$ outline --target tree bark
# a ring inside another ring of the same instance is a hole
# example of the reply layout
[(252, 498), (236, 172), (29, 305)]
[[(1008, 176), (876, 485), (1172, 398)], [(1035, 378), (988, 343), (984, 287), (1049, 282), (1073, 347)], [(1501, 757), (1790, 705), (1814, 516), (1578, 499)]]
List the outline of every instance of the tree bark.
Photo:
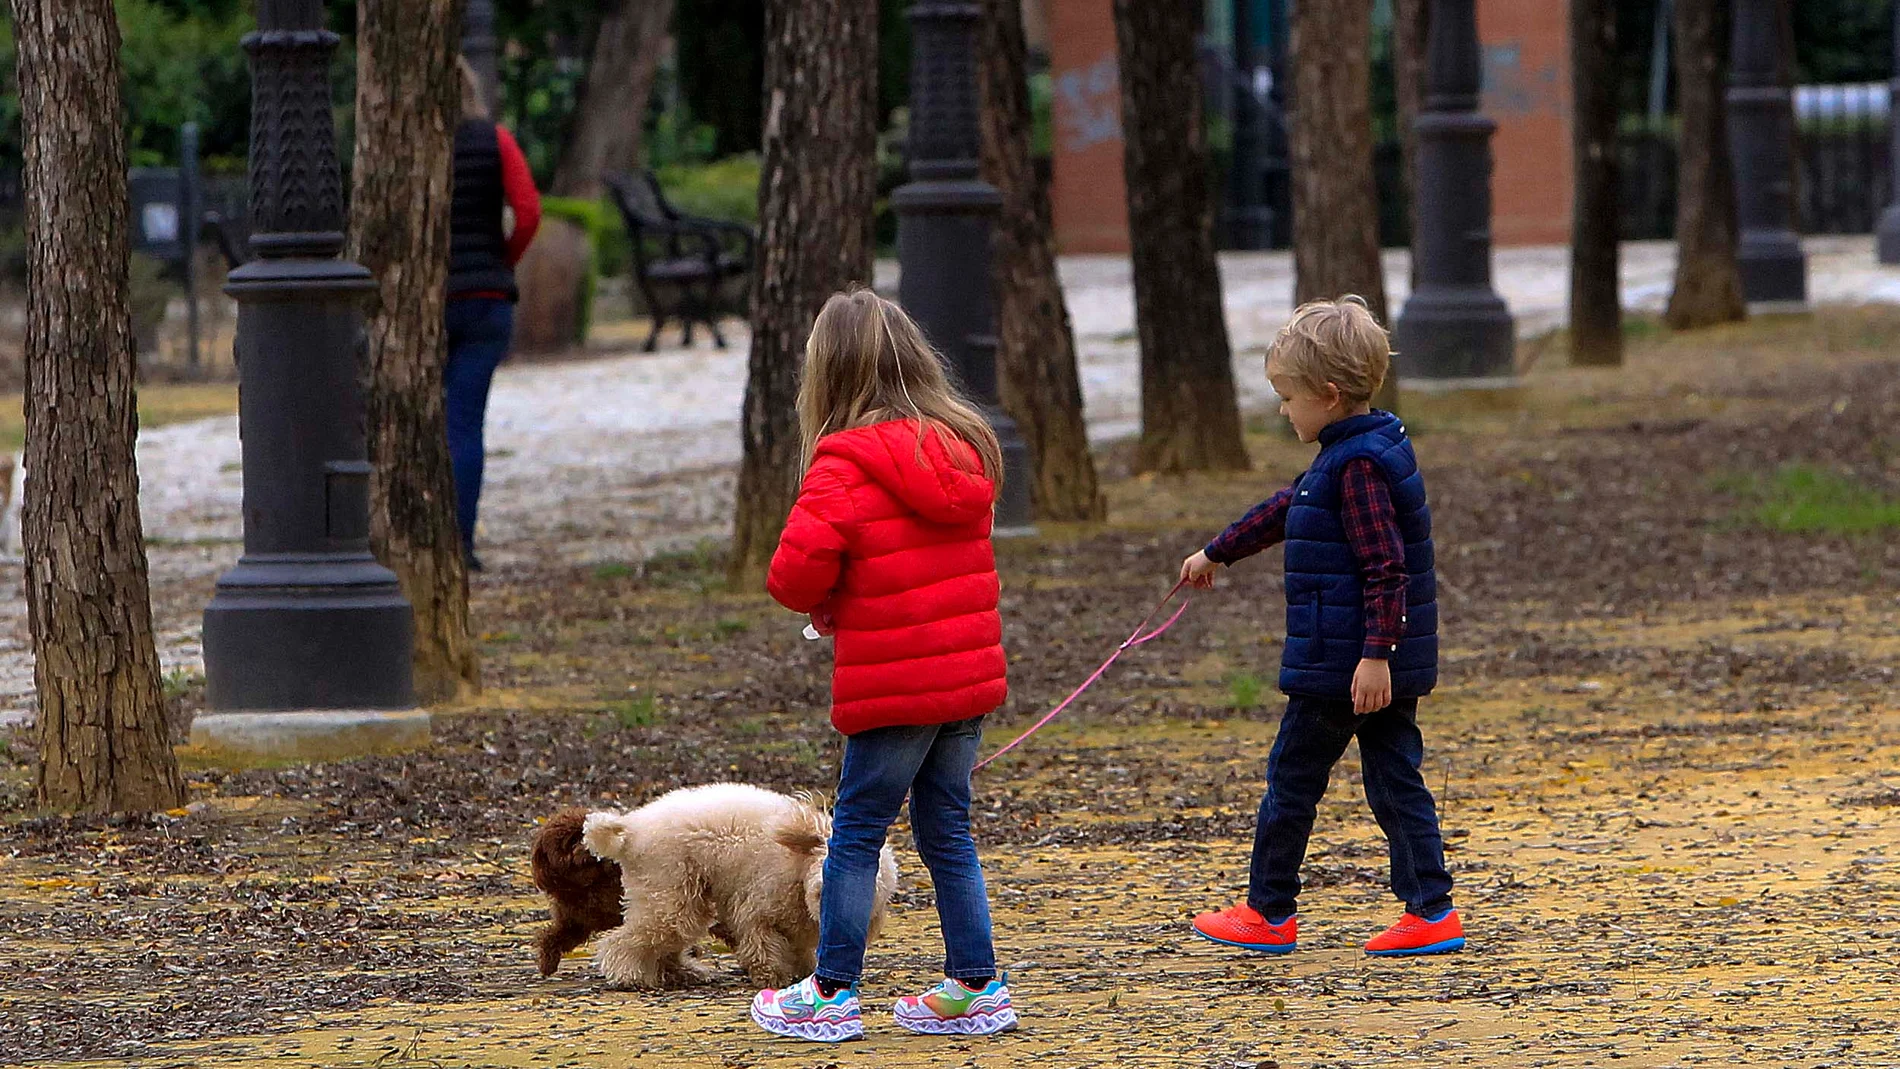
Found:
[(575, 117), (549, 189), (554, 195), (595, 199), (602, 195), (601, 173), (631, 170), (640, 164), (646, 110), (659, 66), (666, 49), (675, 0), (611, 0), (601, 15), (599, 28), (579, 92)]
[(137, 417), (129, 297), (126, 160), (121, 120), (120, 35), (111, 0), (13, 0), (11, 6), (24, 137), (24, 183), (29, 285), (25, 344), (26, 432), (23, 524), (29, 628), (35, 659), (39, 761), (34, 789), (40, 805), (67, 811), (116, 812), (164, 810), (183, 804), (184, 787), (169, 740), (152, 625), (134, 451)]
[[(1415, 172), (1417, 149), (1416, 121), (1424, 96), (1430, 0), (1394, 0), (1393, 56), (1395, 91), (1401, 153), (1402, 174), (1411, 250), (1417, 248), (1417, 209)], [(1413, 257), (1410, 270), (1410, 289), (1416, 289), (1419, 265)]]
[(469, 630), (467, 579), (456, 514), (456, 497), (446, 438), (443, 374), (446, 358), (445, 306), (453, 165), (452, 138), (459, 116), (459, 81), (455, 67), (463, 0), (358, 0), (356, 123), (348, 256), (373, 272), (377, 286), (367, 308), (367, 436), (371, 469), (371, 538), (377, 557), (394, 572), (415, 613), (414, 679), (418, 700), (426, 704), (452, 700), (479, 687), (479, 665)]
[(1025, 34), (1020, 0), (984, 0), (979, 76), (983, 178), (998, 189), (1002, 202), (994, 232), (999, 334), (999, 390), (1003, 407), (1017, 424), (1029, 449), (1033, 473), (1032, 504), (1037, 518), (1058, 521), (1103, 520), (1107, 510), (1088, 443), (1073, 331), (1057, 270), (1048, 193), (1037, 180), (1030, 152), (1031, 113), (1028, 90)]
[(1364, 298), (1381, 324), (1386, 321), (1386, 302), (1379, 254), (1377, 204), (1372, 155), (1369, 58), (1371, 0), (1304, 0), (1293, 14), (1291, 61), (1294, 82), (1291, 130), (1295, 304), (1354, 292)]
[(1678, 258), (1673, 289), (1663, 318), (1672, 329), (1690, 329), (1746, 318), (1746, 306), (1739, 277), (1734, 187), (1727, 142), (1724, 99), (1726, 62), (1727, 6), (1726, 0), (1677, 0), (1675, 7), (1676, 61), (1680, 126), (1676, 231)]
[(1619, 366), (1623, 359), (1619, 278), (1619, 219), (1617, 140), (1616, 11), (1614, 0), (1570, 0), (1570, 32), (1574, 98), (1572, 132), (1575, 170), (1570, 275), (1569, 311), (1572, 363), (1587, 366)]
[(1243, 470), (1250, 466), (1242, 436), (1212, 233), (1212, 213), (1196, 44), (1203, 15), (1201, 4), (1173, 0), (1114, 0), (1123, 117), (1124, 157), (1142, 379), (1142, 431), (1136, 463), (1143, 471)]
[[(548, 191), (554, 195), (594, 200), (601, 197), (603, 172), (632, 170), (640, 165), (645, 114), (661, 58), (665, 52), (675, 0), (611, 0), (601, 16), (579, 92), (575, 116)], [(523, 351), (554, 351), (568, 348), (586, 339), (576, 337), (582, 319), (583, 277), (588, 261), (588, 239), (583, 229), (559, 219), (546, 218), (541, 232), (516, 269), (520, 298), (517, 308), (516, 346)]]
[(831, 294), (852, 283), (871, 283), (874, 245), (876, 101), (875, 66), (862, 58), (876, 55), (878, 5), (876, 0), (776, 0), (766, 5), (764, 107), (760, 185), (760, 230), (751, 316), (753, 325), (744, 408), (743, 456), (738, 483), (730, 574), (735, 585), (756, 585), (770, 559), (797, 492), (800, 475), (799, 437), (794, 407), (804, 346), (815, 314)]

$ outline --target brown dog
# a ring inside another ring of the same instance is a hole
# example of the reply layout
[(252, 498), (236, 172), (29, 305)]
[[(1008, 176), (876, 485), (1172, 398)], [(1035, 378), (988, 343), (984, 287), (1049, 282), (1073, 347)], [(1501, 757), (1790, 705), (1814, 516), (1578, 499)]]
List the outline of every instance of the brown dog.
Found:
[(531, 866), (534, 883), (549, 898), (551, 921), (536, 937), (539, 974), (550, 977), (558, 968), (561, 958), (597, 932), (621, 927), (622, 921), (622, 872), (619, 863), (595, 857), (581, 841), (588, 810), (568, 807), (551, 816), (534, 835)]

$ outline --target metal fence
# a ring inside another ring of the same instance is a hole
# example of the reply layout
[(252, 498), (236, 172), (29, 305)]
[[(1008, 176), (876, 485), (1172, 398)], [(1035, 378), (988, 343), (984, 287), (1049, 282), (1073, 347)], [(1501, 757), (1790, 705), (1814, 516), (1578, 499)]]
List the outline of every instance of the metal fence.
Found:
[[(1793, 90), (1796, 228), (1805, 234), (1858, 234), (1871, 232), (1890, 198), (1889, 90), (1884, 82), (1845, 85), (1801, 86)], [(1619, 136), (1620, 191), (1622, 206), (1622, 234), (1625, 239), (1666, 239), (1672, 237), (1676, 202), (1678, 128), (1672, 115), (1658, 121), (1627, 124)]]

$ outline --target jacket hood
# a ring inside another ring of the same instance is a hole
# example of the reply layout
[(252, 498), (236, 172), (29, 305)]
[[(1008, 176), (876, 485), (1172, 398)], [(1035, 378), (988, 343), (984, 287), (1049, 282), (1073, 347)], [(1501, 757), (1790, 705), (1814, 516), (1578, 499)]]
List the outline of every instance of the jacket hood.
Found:
[(826, 435), (817, 442), (816, 455), (835, 455), (850, 460), (881, 486), (928, 521), (947, 524), (966, 523), (987, 515), (993, 507), (994, 484), (982, 471), (979, 457), (974, 447), (946, 433), (927, 429), (919, 440), (918, 424), (910, 420), (893, 420)]

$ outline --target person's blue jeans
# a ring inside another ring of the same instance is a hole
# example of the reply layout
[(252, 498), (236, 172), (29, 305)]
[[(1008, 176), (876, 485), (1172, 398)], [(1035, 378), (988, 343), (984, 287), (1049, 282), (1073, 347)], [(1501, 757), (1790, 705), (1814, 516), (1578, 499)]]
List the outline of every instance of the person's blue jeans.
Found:
[(836, 985), (855, 984), (860, 977), (874, 902), (879, 853), (908, 792), (911, 798), (911, 822), (917, 849), (932, 878), (946, 952), (945, 976), (976, 980), (995, 975), (991, 922), (984, 879), (970, 829), (971, 774), (980, 741), (982, 717), (939, 725), (878, 728), (847, 737), (824, 874), (816, 975)]
[(1294, 913), (1300, 886), (1299, 876), (1318, 805), (1325, 792), (1332, 768), (1356, 734), (1359, 740), (1366, 799), (1388, 840), (1391, 888), (1413, 914), (1430, 920), (1452, 907), (1452, 881), (1445, 867), (1443, 846), (1434, 801), (1420, 774), (1424, 746), (1416, 721), (1417, 698), (1400, 699), (1372, 714), (1356, 716), (1350, 702), (1292, 695), (1268, 760), (1268, 785), (1259, 808), (1247, 903), (1272, 922)]
[(447, 359), (444, 378), (448, 444), (456, 488), (458, 523), (464, 551), (472, 552), (483, 478), (485, 413), (495, 370), (507, 357), (511, 341), (514, 308), (506, 299), (472, 297), (450, 299), (446, 305)]

